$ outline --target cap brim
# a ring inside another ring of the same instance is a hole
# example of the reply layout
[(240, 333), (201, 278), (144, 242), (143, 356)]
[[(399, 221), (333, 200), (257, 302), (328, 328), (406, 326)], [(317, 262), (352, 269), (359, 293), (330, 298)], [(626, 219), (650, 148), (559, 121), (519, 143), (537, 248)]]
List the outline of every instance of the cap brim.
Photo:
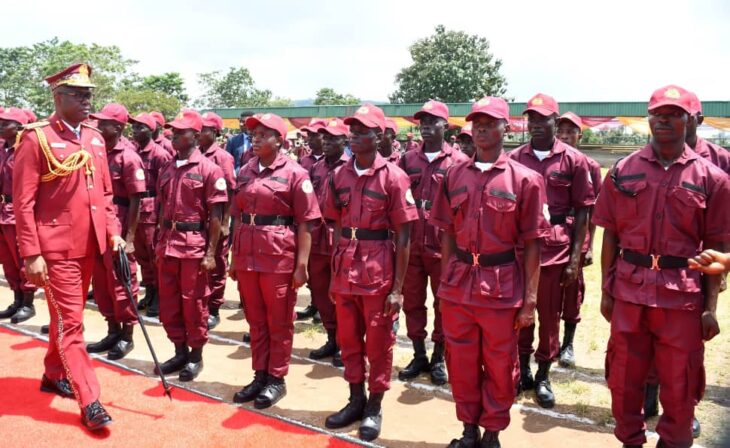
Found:
[(435, 113), (422, 110), (420, 110), (413, 115), (414, 119), (420, 120), (423, 115), (429, 115), (433, 116), (437, 118), (441, 118), (448, 121), (448, 117), (445, 117), (441, 115)]
[(209, 122), (203, 121), (202, 126), (204, 127), (208, 127), (216, 129), (219, 131), (222, 130), (222, 126), (215, 122)]
[(189, 129), (200, 133), (200, 129), (197, 129), (189, 125), (188, 123), (176, 120), (175, 120), (171, 122), (170, 122), (165, 125), (165, 128), (170, 129), (187, 130)]
[(577, 122), (571, 118), (567, 117), (560, 117), (557, 122), (557, 124), (558, 124), (563, 121), (565, 121), (569, 122), (580, 129), (582, 129), (582, 124)]
[(343, 120), (344, 124), (349, 126), (355, 123), (359, 123), (366, 127), (371, 128), (377, 128), (384, 132), (384, 127), (380, 124), (370, 120), (364, 119), (360, 117), (348, 117)]
[(651, 111), (657, 109), (661, 107), (668, 106), (676, 107), (683, 110), (692, 116), (693, 112), (690, 107), (688, 107), (675, 103), (677, 102), (671, 101), (661, 101), (653, 105), (648, 108), (648, 111)]
[[(129, 119), (129, 123), (136, 123), (141, 124), (146, 126), (151, 129), (149, 130), (154, 130), (154, 128), (150, 127), (150, 124), (143, 121), (137, 120), (133, 118), (130, 117)], [(157, 126), (157, 122), (155, 122), (155, 129)]]
[(245, 124), (247, 129), (252, 131), (256, 126), (261, 125), (269, 129), (276, 131), (281, 136), (285, 138), (287, 133), (282, 134), (281, 130), (273, 126), (268, 125), (257, 118), (252, 116), (246, 119)]
[(26, 118), (26, 121), (24, 122), (18, 119), (18, 117), (10, 114), (0, 113), (0, 120), (9, 121), (13, 121), (19, 123), (20, 125), (24, 125), (28, 123), (29, 119)]
[(343, 130), (331, 129), (327, 127), (322, 127), (316, 132), (321, 133), (325, 133), (336, 136), (345, 136), (349, 133), (348, 132)]
[(522, 113), (523, 115), (530, 111), (536, 112), (537, 113), (546, 117), (548, 117), (559, 113), (546, 108), (545, 108), (537, 106), (533, 106), (525, 109)]
[(503, 119), (509, 121), (509, 117), (505, 117), (493, 112), (481, 111), (475, 111), (477, 112), (472, 112), (468, 115), (466, 116), (465, 121), (473, 121), (474, 118), (478, 115), (485, 115), (498, 119)]
[(127, 124), (127, 122), (122, 122), (113, 117), (112, 116), (101, 113), (96, 113), (94, 114), (90, 114), (89, 116), (91, 119), (108, 121), (114, 121), (121, 124)]

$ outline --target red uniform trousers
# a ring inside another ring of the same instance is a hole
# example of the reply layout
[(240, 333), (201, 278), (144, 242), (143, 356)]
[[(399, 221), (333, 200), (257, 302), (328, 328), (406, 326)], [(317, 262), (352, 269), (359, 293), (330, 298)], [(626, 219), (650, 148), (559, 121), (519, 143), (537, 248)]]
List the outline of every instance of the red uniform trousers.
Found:
[(441, 276), (441, 259), (420, 254), (412, 254), (409, 261), (403, 287), (404, 302), (403, 309), (406, 319), (407, 334), (410, 340), (423, 339), (427, 337), (426, 325), (428, 320), (426, 303), (427, 295), (427, 288), (429, 281), (434, 299), (433, 307), (435, 316), (432, 337), (433, 342), (444, 342), (441, 312), (437, 293)]
[(443, 300), (440, 304), (444, 320), (443, 324), (446, 346), (446, 359), (453, 396), (456, 404), (457, 418), (463, 423), (479, 425), (489, 431), (502, 431), (510, 424), (510, 409), (513, 403), (519, 374), (514, 368), (518, 361), (516, 348), (517, 334), (514, 329), (514, 321), (518, 308), (498, 309), (465, 305)]
[(208, 274), (200, 272), (201, 258), (178, 258), (166, 256), (158, 260), (159, 272), (158, 270), (160, 319), (170, 341), (177, 345), (185, 344), (191, 348), (199, 348), (205, 345), (208, 339), (207, 321), (208, 317)]
[[(113, 257), (117, 255), (109, 248), (106, 254), (97, 256), (95, 262), (92, 279), (92, 284), (94, 292), (94, 298), (100, 312), (108, 322), (134, 324), (138, 321), (133, 302), (131, 301), (125, 288), (117, 278), (113, 268)], [(136, 299), (139, 290), (137, 276), (137, 264), (133, 254), (128, 254), (129, 264), (131, 274), (132, 292)]]
[(611, 325), (611, 331), (606, 358), (606, 378), (612, 397), (612, 411), (617, 424), (614, 433), (623, 444), (639, 444), (646, 443), (643, 409), (645, 383), (649, 369), (655, 363), (661, 367), (658, 371), (660, 390), (659, 398), (663, 408), (663, 413), (656, 427), (657, 432), (667, 447), (691, 447), (693, 442), (691, 426), (695, 406), (702, 397), (705, 381), (703, 361), (704, 347), (701, 336), (700, 310), (693, 311), (646, 307), (615, 299)]
[(336, 330), (337, 324), (335, 306), (329, 298), (329, 289), (331, 278), (331, 255), (317, 254), (311, 254), (309, 260), (308, 268), (309, 286), (311, 292), (312, 302), (319, 312), (324, 328), (328, 330)]
[(208, 274), (210, 285), (209, 283), (210, 295), (208, 301), (209, 307), (219, 308), (224, 304), (225, 300), (224, 296), (228, 269), (228, 256), (231, 248), (230, 243), (230, 238), (222, 235), (219, 239), (215, 254), (216, 268)]
[(135, 236), (135, 257), (139, 264), (142, 278), (142, 284), (148, 287), (157, 287), (158, 283), (157, 278), (157, 268), (154, 261), (155, 253), (154, 249), (155, 243), (154, 239), (156, 227), (155, 223), (143, 223), (139, 222), (136, 229)]
[(576, 281), (564, 289), (564, 293), (562, 307), (562, 320), (568, 323), (579, 323), (581, 320), (580, 310), (585, 296), (585, 284), (583, 272), (583, 268), (586, 254), (582, 252), (580, 264), (580, 269)]
[(48, 350), (44, 360), (45, 374), (50, 380), (55, 381), (65, 378), (70, 381), (78, 403), (82, 408), (99, 399), (100, 387), (84, 343), (82, 322), (84, 306), (94, 264), (95, 256), (65, 260), (46, 260), (50, 289), (52, 294), (47, 297), (50, 317)]
[[(560, 343), (559, 333), (560, 329), (560, 317), (563, 306), (563, 295), (564, 291), (560, 284), (562, 274), (566, 264), (559, 264), (541, 267), (536, 306), (539, 328), (538, 335), (539, 339), (538, 346), (535, 356), (536, 361), (541, 362), (552, 361), (559, 355)], [(530, 354), (534, 351), (533, 346), (535, 325), (520, 330), (518, 346), (520, 354)]]
[(344, 295), (336, 294), (337, 340), (341, 350), (341, 358), (345, 367), (344, 379), (351, 384), (357, 384), (364, 383), (366, 378), (366, 357), (370, 367), (368, 381), (368, 388), (371, 393), (381, 393), (389, 390), (393, 359), (393, 348), (396, 339), (395, 324), (398, 318), (397, 314), (390, 316), (383, 313), (387, 295), (374, 296)]
[(3, 268), (5, 277), (12, 291), (35, 292), (37, 288), (26, 279), (24, 262), (20, 257), (16, 236), (17, 236), (15, 225), (12, 225), (4, 225), (0, 226), (1, 235), (0, 236), (0, 253), (5, 254), (5, 260), (3, 260)]
[(292, 351), (294, 331), (294, 308), (297, 297), (296, 291), (291, 287), (292, 273), (270, 273), (236, 270), (239, 293), (243, 299), (246, 315), (250, 328), (252, 359), (252, 366), (254, 371), (265, 371), (274, 377), (281, 378), (287, 375)]

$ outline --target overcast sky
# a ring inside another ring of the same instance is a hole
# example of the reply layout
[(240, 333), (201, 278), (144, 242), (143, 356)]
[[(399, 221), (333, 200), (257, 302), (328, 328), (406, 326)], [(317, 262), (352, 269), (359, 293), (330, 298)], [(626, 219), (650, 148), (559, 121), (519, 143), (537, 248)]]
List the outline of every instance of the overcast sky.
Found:
[(297, 99), (312, 98), (318, 89), (325, 86), (366, 99), (385, 100), (394, 89), (394, 79), (399, 70), (411, 63), (408, 46), (416, 40), (432, 33), (437, 24), (488, 38), (494, 55), (503, 61), (502, 72), (508, 80), (507, 95), (523, 102), (538, 91), (554, 95), (558, 101), (595, 101), (648, 100), (652, 90), (673, 82), (696, 92), (702, 100), (730, 100), (730, 2), (726, 0), (668, 1), (619, 0), (607, 1), (426, 1), (372, 0), (368, 2), (328, 1), (177, 1), (59, 2), (58, 1), (3, 2), (2, 46), (21, 46), (55, 37), (76, 42), (119, 46), (126, 57), (140, 61), (134, 69), (143, 75), (177, 70), (185, 77), (190, 94), (199, 93), (196, 74), (236, 66), (247, 66), (259, 87), (270, 89), (275, 95)]

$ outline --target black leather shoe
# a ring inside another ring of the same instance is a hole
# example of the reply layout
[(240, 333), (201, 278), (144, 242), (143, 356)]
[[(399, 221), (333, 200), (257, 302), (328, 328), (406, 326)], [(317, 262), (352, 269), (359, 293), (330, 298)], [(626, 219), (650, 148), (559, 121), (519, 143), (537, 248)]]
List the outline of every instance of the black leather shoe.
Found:
[(305, 309), (301, 311), (297, 311), (296, 314), (296, 320), (305, 320), (313, 317), (317, 313), (317, 309), (314, 305), (310, 304)]
[(41, 334), (49, 334), (50, 328), (49, 330), (49, 325), (42, 325), (40, 329)]
[(440, 386), (441, 385), (445, 385), (448, 381), (448, 377), (444, 357), (444, 342), (436, 342), (434, 348), (434, 349), (429, 366), (430, 376), (432, 384)]
[(99, 353), (111, 350), (122, 338), (122, 330), (120, 324), (113, 322), (107, 322), (108, 328), (107, 335), (101, 340), (99, 342), (88, 344), (86, 348), (88, 353)]
[(370, 441), (377, 439), (380, 435), (382, 424), (382, 411), (381, 404), (384, 393), (371, 393), (364, 410), (358, 433), (361, 440)]
[(309, 355), (310, 359), (318, 360), (332, 356), (339, 351), (336, 342), (335, 334), (333, 330), (328, 330), (328, 338), (325, 344), (319, 348), (311, 351)]
[(575, 360), (573, 346), (573, 342), (577, 324), (570, 322), (565, 322), (564, 327), (563, 343), (560, 350), (558, 362), (560, 366), (571, 368), (575, 367)]
[(277, 378), (270, 375), (267, 384), (254, 401), (254, 407), (257, 409), (265, 409), (272, 406), (286, 396), (287, 391), (285, 382), (283, 378)]
[(244, 332), (242, 337), (242, 341), (245, 343), (250, 343), (251, 341), (250, 333), (248, 332)]
[(98, 400), (84, 407), (81, 415), (83, 424), (91, 431), (97, 431), (107, 426), (112, 423), (112, 419)]
[(194, 380), (199, 374), (202, 370), (204, 365), (202, 357), (202, 347), (198, 348), (190, 349), (190, 353), (188, 358), (188, 362), (185, 366), (180, 372), (179, 377), (180, 382), (186, 382)]
[(499, 431), (485, 431), (479, 444), (479, 448), (502, 448), (498, 437)]
[(643, 448), (643, 445), (637, 444), (623, 444), (622, 447), (625, 448)]
[[(166, 375), (182, 370), (188, 362), (189, 353), (187, 345), (181, 344), (183, 345), (176, 345), (175, 352), (174, 356), (163, 363), (162, 363), (160, 367), (163, 375)], [(160, 374), (155, 366), (154, 372), (157, 376)]]
[(54, 393), (64, 398), (74, 398), (73, 391), (69, 382), (67, 379), (62, 379), (55, 381), (50, 380), (47, 376), (43, 375), (40, 387), (40, 391), (48, 393)]
[(700, 437), (701, 433), (701, 427), (700, 423), (696, 417), (693, 417), (692, 424), (692, 434), (695, 439)]
[(453, 439), (448, 446), (448, 448), (478, 448), (480, 440), (480, 430), (478, 425), (470, 424), (464, 424), (464, 430), (460, 439)]
[(220, 324), (220, 318), (218, 314), (213, 315), (212, 313), (208, 315), (207, 326), (208, 330), (212, 330)]
[(90, 290), (89, 290), (86, 297), (86, 301), (89, 302), (95, 302), (93, 289), (92, 289)]
[(133, 332), (134, 326), (130, 324), (123, 324), (122, 335), (120, 339), (114, 347), (108, 352), (107, 357), (110, 360), (118, 360), (123, 358), (134, 349)]
[(12, 318), (21, 307), (23, 303), (23, 296), (21, 291), (13, 291), (14, 295), (14, 299), (13, 303), (4, 310), (0, 312), (0, 319)]
[(335, 367), (344, 367), (344, 364), (341, 358), (341, 352), (338, 350), (332, 357), (332, 365)]
[(544, 408), (553, 408), (555, 404), (555, 398), (551, 388), (551, 385), (549, 379), (550, 362), (542, 361), (538, 363), (538, 370), (535, 377), (535, 386), (536, 398), (538, 405)]
[(320, 311), (317, 311), (312, 318), (312, 322), (315, 324), (321, 324), (322, 322), (321, 316), (319, 312)]
[(520, 367), (520, 381), (518, 385), (518, 389), (517, 393), (534, 389), (535, 385), (534, 379), (531, 371), (530, 362), (530, 355), (528, 354), (526, 355), (519, 355)]
[(367, 401), (365, 393), (364, 382), (357, 384), (350, 384), (350, 394), (347, 405), (338, 412), (327, 417), (325, 423), (325, 427), (329, 429), (337, 429), (342, 428), (362, 419), (365, 406)]
[(254, 380), (249, 384), (244, 387), (234, 395), (233, 400), (236, 403), (244, 403), (252, 401), (259, 395), (266, 385), (267, 375), (267, 371), (256, 371), (255, 373)]
[(35, 309), (33, 305), (28, 306), (24, 305), (11, 317), (11, 323), (15, 324), (20, 323), (26, 321), (30, 319), (36, 315)]
[(417, 339), (412, 341), (414, 349), (414, 357), (408, 365), (398, 373), (399, 380), (406, 381), (414, 379), (422, 373), (428, 372), (430, 368), (429, 360), (426, 354), (425, 341), (421, 339)]
[(658, 415), (658, 402), (659, 384), (646, 384), (645, 390), (644, 405), (644, 420), (654, 417)]

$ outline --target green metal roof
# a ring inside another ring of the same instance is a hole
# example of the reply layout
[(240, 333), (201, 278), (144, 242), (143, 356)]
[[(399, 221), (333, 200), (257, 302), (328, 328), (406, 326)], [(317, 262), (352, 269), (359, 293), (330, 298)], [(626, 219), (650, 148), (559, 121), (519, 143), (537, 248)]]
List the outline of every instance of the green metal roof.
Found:
[[(359, 106), (353, 105), (349, 106), (317, 106), (283, 107), (241, 108), (207, 109), (218, 114), (223, 118), (238, 118), (242, 112), (249, 112), (274, 113), (285, 118), (293, 117), (344, 117), (353, 115)], [(567, 102), (560, 104), (561, 113), (571, 111), (582, 117), (601, 117), (614, 116), (643, 117), (647, 115), (647, 102)], [(385, 116), (400, 117), (408, 117), (413, 115), (423, 106), (420, 104), (388, 104), (378, 105), (384, 110)], [(706, 117), (730, 117), (730, 101), (704, 101), (703, 106), (703, 112)], [(449, 103), (449, 108), (451, 116), (466, 116), (471, 109), (471, 103)], [(510, 112), (511, 116), (519, 116), (526, 107), (526, 103), (510, 103)]]

